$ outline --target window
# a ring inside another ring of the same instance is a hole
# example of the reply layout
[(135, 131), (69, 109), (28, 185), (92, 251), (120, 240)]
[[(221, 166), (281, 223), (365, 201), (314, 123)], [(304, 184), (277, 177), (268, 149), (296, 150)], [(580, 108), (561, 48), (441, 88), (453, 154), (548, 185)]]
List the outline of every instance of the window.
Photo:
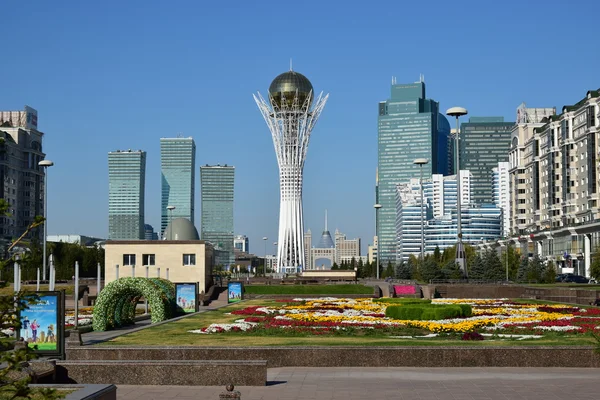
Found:
[(155, 254), (143, 254), (143, 266), (154, 266), (155, 264)]
[(136, 265), (136, 255), (134, 254), (124, 254), (123, 257), (123, 266), (131, 266)]
[(192, 266), (196, 265), (196, 259), (195, 254), (183, 254), (183, 265), (186, 266)]

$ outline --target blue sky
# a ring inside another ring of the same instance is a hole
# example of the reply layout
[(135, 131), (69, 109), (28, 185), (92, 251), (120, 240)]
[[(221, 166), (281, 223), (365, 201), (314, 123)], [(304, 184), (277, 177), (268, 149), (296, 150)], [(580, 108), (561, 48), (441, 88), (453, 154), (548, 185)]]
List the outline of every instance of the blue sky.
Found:
[[(140, 149), (147, 150), (146, 221), (158, 228), (160, 213), (160, 137), (193, 136), (197, 145), (197, 166), (216, 163), (236, 165), (235, 231), (249, 236), (251, 251), (264, 254), (262, 236), (269, 236), (267, 252), (272, 253), (277, 234), (279, 201), (277, 165), (270, 134), (251, 96), (256, 90), (265, 95), (272, 78), (288, 69), (292, 57), (295, 70), (308, 76), (316, 90), (330, 93), (330, 99), (312, 135), (305, 168), (304, 205), (306, 227), (319, 234), (324, 224), (324, 209), (328, 209), (330, 230), (339, 229), (350, 237), (362, 237), (364, 251), (374, 235), (374, 185), (377, 160), (377, 103), (389, 97), (391, 77), (396, 75), (398, 83), (414, 82), (424, 73), (428, 97), (438, 100), (443, 110), (455, 105), (468, 108), (471, 116), (500, 115), (513, 122), (516, 108), (523, 100), (531, 107), (561, 106), (579, 101), (589, 89), (600, 88), (597, 24), (600, 2), (588, 0), (569, 7), (562, 1), (511, 1), (416, 2), (394, 1), (364, 2), (320, 1), (280, 2), (129, 1), (8, 2), (2, 6), (2, 49), (0, 110), (20, 110), (26, 104), (37, 109), (47, 157), (55, 162), (49, 177), (49, 234), (80, 234), (106, 237), (108, 229), (108, 199), (107, 152), (118, 149)], [(199, 180), (196, 209), (200, 210)]]

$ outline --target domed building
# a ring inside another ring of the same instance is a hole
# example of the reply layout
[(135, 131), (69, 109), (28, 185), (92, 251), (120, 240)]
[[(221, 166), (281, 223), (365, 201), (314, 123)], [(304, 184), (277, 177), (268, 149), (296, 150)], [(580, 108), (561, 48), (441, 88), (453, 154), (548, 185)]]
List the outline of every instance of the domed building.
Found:
[(215, 253), (213, 245), (208, 242), (200, 240), (197, 230), (190, 220), (183, 218), (177, 218), (172, 220), (166, 228), (163, 240), (107, 240), (105, 246), (105, 284), (122, 277), (158, 277), (167, 279), (173, 282), (198, 283), (198, 290), (206, 292), (212, 284), (212, 273), (214, 265)]
[(199, 235), (197, 230), (190, 220), (186, 218), (178, 218), (173, 220), (168, 224), (164, 235), (163, 240), (179, 240), (190, 241), (199, 240)]

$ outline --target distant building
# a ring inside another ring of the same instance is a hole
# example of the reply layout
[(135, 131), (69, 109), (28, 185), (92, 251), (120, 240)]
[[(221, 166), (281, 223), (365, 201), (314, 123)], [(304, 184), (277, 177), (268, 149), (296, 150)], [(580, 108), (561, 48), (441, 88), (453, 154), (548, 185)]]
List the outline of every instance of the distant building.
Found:
[(369, 245), (368, 248), (368, 256), (367, 261), (370, 263), (374, 262), (376, 260), (377, 256), (377, 236), (374, 236), (373, 241), (373, 245)]
[(245, 235), (236, 235), (234, 238), (234, 248), (239, 251), (249, 253), (249, 240), (247, 236)]
[[(179, 137), (175, 138), (160, 138), (161, 154), (161, 223), (160, 232), (163, 233), (171, 219), (180, 218), (185, 218), (195, 225), (195, 170), (196, 148), (193, 138), (188, 138)], [(174, 210), (169, 210), (167, 206), (174, 206)]]
[[(37, 111), (26, 105), (24, 111), (0, 111), (0, 198), (4, 199), (9, 205), (8, 214), (0, 217), (0, 239), (7, 243), (20, 236), (38, 215), (44, 216), (44, 169), (37, 164), (45, 158), (42, 148), (44, 134), (37, 129)], [(43, 229), (38, 229), (30, 232), (26, 238), (31, 239), (35, 237), (39, 240), (43, 240)]]
[(469, 122), (461, 123), (460, 134), (460, 168), (471, 172), (473, 176), (471, 186), (472, 202), (479, 204), (490, 204), (494, 202), (491, 183), (493, 179), (493, 168), (497, 167), (499, 162), (508, 162), (508, 153), (510, 148), (511, 134), (514, 122), (504, 122), (504, 117), (470, 117)]
[(310, 229), (308, 229), (308, 231), (304, 234), (305, 256), (305, 261), (306, 265), (305, 269), (309, 269), (312, 268), (312, 234)]
[(108, 152), (109, 190), (109, 240), (143, 240), (145, 236), (144, 228), (145, 212), (145, 182), (146, 152), (139, 150), (135, 151), (129, 150)]
[(360, 238), (351, 239), (347, 239), (345, 234), (341, 233), (336, 229), (335, 234), (336, 261), (337, 264), (341, 264), (342, 260), (350, 258), (354, 258), (358, 260), (361, 254), (360, 253), (361, 242)]
[(106, 240), (102, 238), (83, 236), (85, 235), (71, 234), (64, 235), (47, 235), (47, 242), (54, 242), (58, 243), (61, 242), (65, 243), (78, 244), (83, 246), (90, 247)]
[(502, 234), (504, 237), (508, 237), (510, 233), (510, 177), (509, 173), (510, 167), (510, 162), (500, 162), (497, 167), (493, 169), (493, 196), (494, 202), (498, 207), (502, 209), (503, 219), (502, 230)]
[(201, 181), (201, 235), (202, 239), (212, 243), (216, 250), (224, 252), (216, 254), (220, 257), (215, 261), (217, 265), (233, 265), (235, 261), (234, 248), (234, 218), (233, 214), (234, 200), (234, 173), (235, 169), (233, 166), (223, 165), (211, 166), (208, 165), (200, 167)]
[(145, 236), (145, 240), (158, 240), (158, 233), (154, 231), (154, 230), (153, 226), (149, 224), (145, 224), (144, 227)]

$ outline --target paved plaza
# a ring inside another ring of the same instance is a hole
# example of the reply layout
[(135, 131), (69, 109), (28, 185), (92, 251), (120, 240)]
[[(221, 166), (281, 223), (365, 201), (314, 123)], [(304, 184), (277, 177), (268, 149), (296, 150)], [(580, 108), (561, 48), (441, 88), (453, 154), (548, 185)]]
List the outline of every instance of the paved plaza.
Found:
[[(234, 389), (241, 391), (241, 400), (319, 400), (340, 399), (362, 400), (366, 399), (439, 400), (597, 400), (600, 390), (600, 369), (552, 368), (344, 368), (318, 368), (290, 367), (286, 368), (273, 368), (268, 370), (268, 385), (260, 387), (239, 386)], [(182, 400), (209, 399), (218, 400), (225, 387), (205, 386), (188, 387), (182, 386), (141, 386), (119, 385), (118, 390), (118, 400), (133, 399), (178, 399)]]

